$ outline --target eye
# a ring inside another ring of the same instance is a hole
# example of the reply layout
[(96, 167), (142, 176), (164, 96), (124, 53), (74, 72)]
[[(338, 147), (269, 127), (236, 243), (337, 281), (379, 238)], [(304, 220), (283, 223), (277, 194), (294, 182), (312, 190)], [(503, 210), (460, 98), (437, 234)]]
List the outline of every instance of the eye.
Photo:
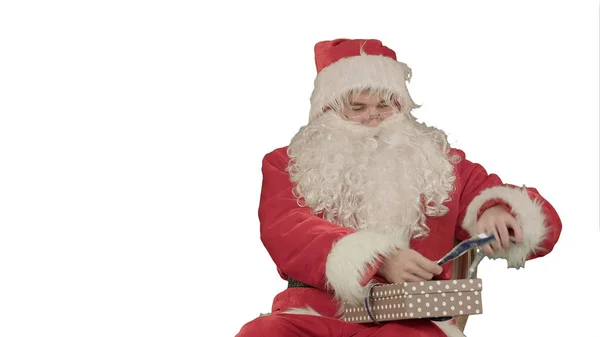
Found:
[(352, 111), (356, 112), (360, 112), (365, 110), (365, 107), (363, 106), (355, 106), (351, 107)]

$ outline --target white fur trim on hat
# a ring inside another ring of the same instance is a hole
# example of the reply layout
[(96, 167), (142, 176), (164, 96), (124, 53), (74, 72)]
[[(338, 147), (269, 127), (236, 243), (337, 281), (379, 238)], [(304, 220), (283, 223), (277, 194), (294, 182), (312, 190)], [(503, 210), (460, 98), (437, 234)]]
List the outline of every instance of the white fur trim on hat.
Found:
[(367, 271), (379, 260), (393, 255), (399, 248), (408, 249), (408, 242), (404, 243), (400, 243), (394, 240), (391, 235), (386, 235), (370, 231), (362, 230), (357, 232), (347, 235), (335, 243), (327, 258), (326, 265), (326, 275), (328, 287), (332, 288), (337, 299), (343, 302), (347, 301), (354, 304), (362, 303), (366, 295), (367, 287), (361, 285)]
[(403, 111), (410, 111), (415, 105), (408, 92), (405, 82), (410, 81), (411, 69), (405, 64), (385, 56), (375, 55), (361, 55), (342, 59), (321, 70), (315, 79), (314, 88), (311, 98), (310, 122), (323, 114), (323, 109), (335, 99), (339, 99), (352, 90), (363, 89), (387, 89), (398, 95)]
[(521, 224), (523, 233), (523, 240), (522, 244), (510, 248), (502, 255), (492, 256), (506, 259), (509, 267), (514, 267), (519, 268), (524, 266), (526, 261), (529, 256), (537, 251), (541, 242), (545, 239), (547, 233), (546, 222), (546, 217), (542, 210), (541, 204), (536, 200), (532, 200), (529, 195), (526, 188), (514, 188), (507, 186), (496, 186), (484, 190), (476, 197), (473, 200), (468, 207), (462, 226), (467, 231), (473, 236), (477, 235), (475, 227), (476, 227), (477, 215), (483, 204), (492, 199), (500, 199), (510, 206), (519, 224)]

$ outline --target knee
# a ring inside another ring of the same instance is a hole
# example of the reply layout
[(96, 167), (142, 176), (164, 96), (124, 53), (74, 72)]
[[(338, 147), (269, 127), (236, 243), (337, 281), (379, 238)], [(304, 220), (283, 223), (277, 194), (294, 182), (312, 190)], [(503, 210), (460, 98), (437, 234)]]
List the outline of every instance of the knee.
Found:
[(250, 337), (273, 336), (284, 336), (295, 335), (291, 333), (290, 328), (279, 315), (268, 315), (266, 316), (262, 316), (251, 321), (244, 325), (239, 332), (235, 337)]

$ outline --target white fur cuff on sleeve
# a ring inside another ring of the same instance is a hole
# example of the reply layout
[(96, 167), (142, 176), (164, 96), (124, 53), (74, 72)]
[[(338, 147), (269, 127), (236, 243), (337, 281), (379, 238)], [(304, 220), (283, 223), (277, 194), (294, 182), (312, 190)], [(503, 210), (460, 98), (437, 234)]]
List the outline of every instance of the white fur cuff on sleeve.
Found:
[(502, 256), (492, 256), (492, 258), (505, 258), (510, 268), (518, 268), (523, 267), (528, 257), (538, 249), (540, 244), (544, 239), (547, 232), (546, 223), (546, 217), (539, 202), (530, 198), (526, 188), (514, 188), (506, 186), (497, 186), (483, 190), (469, 205), (462, 226), (466, 230), (473, 236), (477, 235), (475, 228), (476, 227), (477, 215), (481, 207), (488, 201), (492, 199), (501, 199), (510, 207), (516, 216), (516, 220), (522, 225), (523, 235), (523, 240), (522, 244), (512, 247)]
[(353, 303), (360, 303), (366, 296), (366, 288), (361, 285), (366, 273), (370, 267), (383, 257), (388, 257), (394, 254), (398, 248), (407, 248), (409, 244), (403, 244), (399, 245), (391, 236), (373, 232), (363, 230), (350, 234), (335, 243), (327, 258), (326, 265), (326, 269), (327, 285), (333, 289), (336, 299)]

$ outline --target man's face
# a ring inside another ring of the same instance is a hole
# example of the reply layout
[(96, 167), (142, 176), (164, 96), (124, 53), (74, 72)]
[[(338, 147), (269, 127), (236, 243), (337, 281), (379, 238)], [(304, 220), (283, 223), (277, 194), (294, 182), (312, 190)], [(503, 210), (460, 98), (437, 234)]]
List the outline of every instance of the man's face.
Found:
[(363, 93), (350, 95), (348, 102), (344, 104), (341, 114), (342, 118), (369, 126), (378, 126), (384, 119), (393, 115), (397, 110), (391, 103), (382, 98), (378, 95), (367, 92), (361, 92)]

